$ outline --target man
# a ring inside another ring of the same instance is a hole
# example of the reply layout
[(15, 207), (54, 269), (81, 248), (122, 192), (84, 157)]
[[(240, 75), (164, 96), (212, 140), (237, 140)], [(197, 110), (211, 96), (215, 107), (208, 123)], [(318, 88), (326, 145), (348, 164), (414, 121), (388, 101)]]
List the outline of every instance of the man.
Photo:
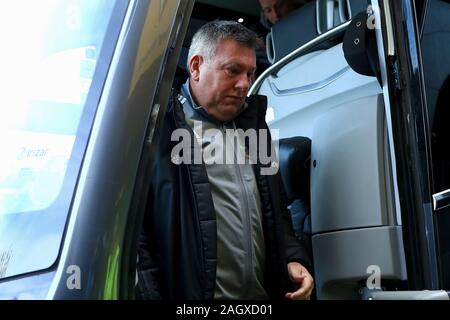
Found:
[[(246, 103), (246, 96), (253, 79), (256, 66), (255, 49), (259, 42), (255, 34), (238, 23), (230, 21), (214, 21), (205, 25), (194, 35), (188, 57), (189, 80), (182, 86), (180, 94), (174, 94), (167, 110), (154, 164), (149, 201), (140, 242), (138, 267), (139, 287), (138, 298), (187, 299), (265, 299), (270, 298), (309, 299), (313, 286), (313, 279), (305, 266), (310, 265), (306, 251), (293, 235), (291, 222), (288, 211), (280, 203), (279, 175), (261, 175), (263, 164), (220, 164), (210, 161), (214, 154), (208, 151), (213, 147), (217, 153), (225, 152), (234, 159), (242, 148), (248, 150), (251, 146), (236, 148), (223, 141), (222, 133), (231, 130), (267, 129), (265, 122), (265, 97), (254, 97)], [(184, 143), (188, 146), (180, 156), (187, 161), (181, 162), (175, 151), (179, 145), (173, 138), (179, 133), (187, 132), (189, 137)], [(195, 160), (195, 144), (203, 154), (199, 164)], [(194, 163), (190, 162), (193, 150)]]
[(270, 25), (275, 25), (278, 21), (303, 4), (303, 1), (299, 0), (259, 0), (264, 16), (270, 23), (269, 25), (263, 21), (262, 22), (263, 25), (270, 28)]

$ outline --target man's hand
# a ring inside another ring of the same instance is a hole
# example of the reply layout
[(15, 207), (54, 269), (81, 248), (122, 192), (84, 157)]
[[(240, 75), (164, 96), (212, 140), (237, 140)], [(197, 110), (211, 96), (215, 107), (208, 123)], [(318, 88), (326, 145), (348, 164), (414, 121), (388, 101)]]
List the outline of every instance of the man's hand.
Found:
[(291, 281), (299, 287), (296, 292), (290, 292), (286, 293), (285, 298), (293, 300), (309, 300), (314, 286), (314, 282), (312, 277), (304, 266), (297, 262), (288, 263), (288, 271)]

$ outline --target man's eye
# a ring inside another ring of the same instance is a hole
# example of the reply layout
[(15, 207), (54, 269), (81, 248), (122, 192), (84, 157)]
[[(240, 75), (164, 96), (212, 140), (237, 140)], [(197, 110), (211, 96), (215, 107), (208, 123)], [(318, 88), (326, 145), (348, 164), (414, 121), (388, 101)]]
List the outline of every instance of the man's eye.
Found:
[(227, 67), (226, 72), (229, 74), (234, 76), (235, 75), (239, 74), (240, 71), (238, 69), (234, 68), (228, 68)]

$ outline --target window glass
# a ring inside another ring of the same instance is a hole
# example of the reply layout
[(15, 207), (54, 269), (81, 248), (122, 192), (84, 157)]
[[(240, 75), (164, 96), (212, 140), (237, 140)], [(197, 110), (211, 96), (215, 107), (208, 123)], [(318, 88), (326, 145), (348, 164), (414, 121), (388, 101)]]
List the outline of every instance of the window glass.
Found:
[(0, 6), (0, 36), (3, 44), (0, 56), (0, 146), (1, 153), (0, 162), (0, 278), (47, 268), (56, 261), (74, 189), (100, 92), (95, 92), (93, 82), (104, 81), (110, 57), (104, 53), (104, 46), (112, 39), (110, 27), (116, 5), (116, 0), (30, 0), (26, 1), (1, 1)]
[[(431, 140), (433, 179), (433, 193), (437, 193), (450, 188), (450, 152), (448, 147), (450, 142), (450, 47), (450, 1), (430, 0), (424, 23), (424, 27), (421, 41), (423, 65), (426, 90), (429, 124), (431, 132)], [(450, 278), (448, 270), (450, 269), (450, 239), (449, 235), (450, 223), (450, 209), (446, 208), (435, 215), (438, 239), (441, 276), (444, 289), (450, 290)]]

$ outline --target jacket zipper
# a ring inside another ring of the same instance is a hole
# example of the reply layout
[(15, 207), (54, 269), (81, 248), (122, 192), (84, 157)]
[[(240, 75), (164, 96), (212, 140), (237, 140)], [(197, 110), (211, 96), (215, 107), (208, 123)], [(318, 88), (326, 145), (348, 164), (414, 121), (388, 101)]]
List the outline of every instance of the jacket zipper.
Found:
[[(246, 285), (244, 287), (245, 293), (245, 297), (250, 289), (251, 285), (251, 276), (253, 268), (253, 255), (252, 232), (251, 219), (249, 209), (248, 191), (245, 185), (244, 180), (242, 176), (241, 168), (237, 161), (237, 153), (240, 147), (240, 142), (237, 138), (238, 143), (234, 146), (233, 151), (233, 155), (235, 163), (234, 167), (238, 177), (240, 185), (240, 189), (243, 190), (242, 195), (243, 199), (244, 211), (245, 216), (243, 220), (244, 226), (247, 232), (246, 244), (246, 248), (249, 255), (251, 259), (245, 259), (245, 281)], [(226, 134), (226, 128), (224, 124), (223, 126), (224, 134)], [(233, 126), (235, 130), (237, 129), (233, 121)]]

